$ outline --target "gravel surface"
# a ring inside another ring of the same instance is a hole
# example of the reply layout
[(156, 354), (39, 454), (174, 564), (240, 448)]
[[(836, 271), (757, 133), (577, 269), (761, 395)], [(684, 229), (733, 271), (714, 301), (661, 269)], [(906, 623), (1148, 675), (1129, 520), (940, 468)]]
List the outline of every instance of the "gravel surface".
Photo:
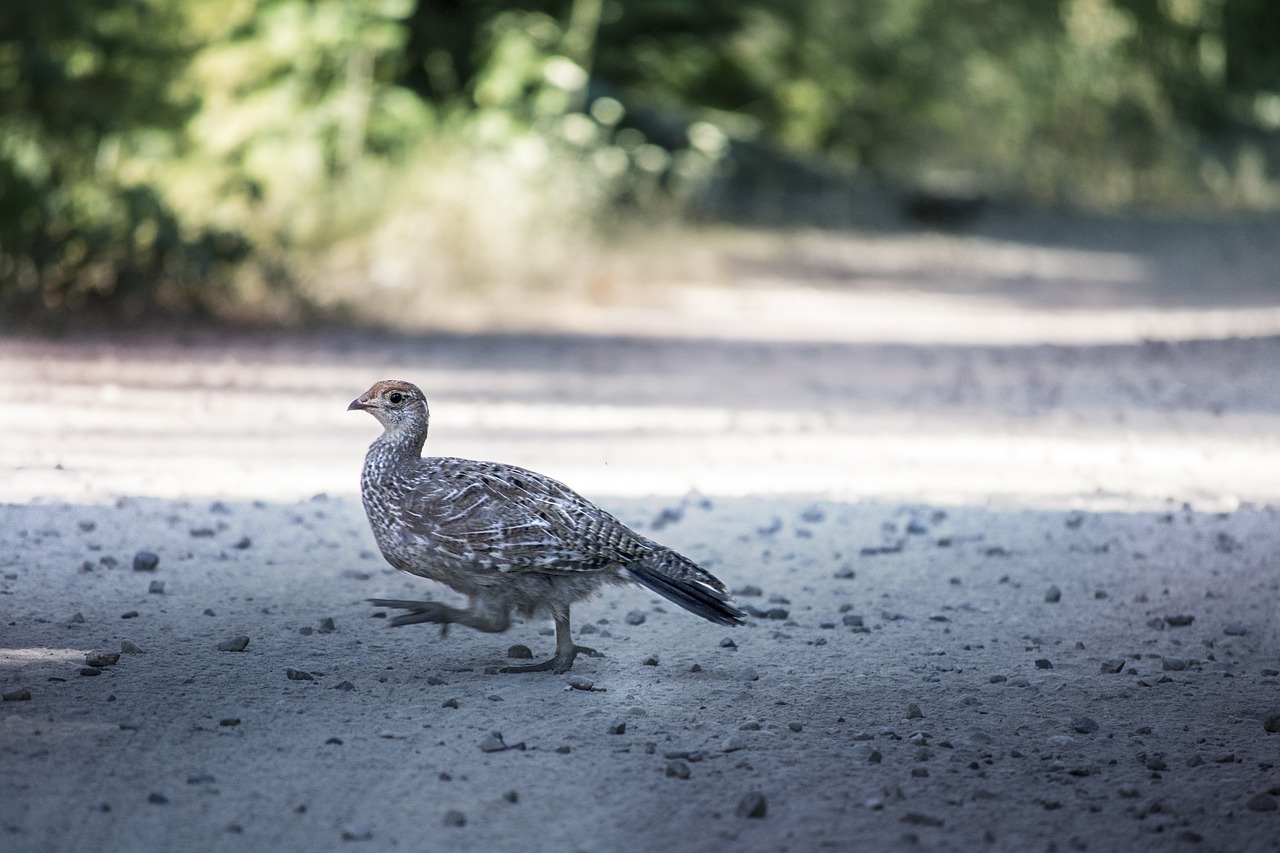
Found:
[[(56, 342), (9, 339), (0, 353), (0, 847), (6, 851), (333, 850), (1275, 850), (1280, 833), (1280, 528), (1274, 503), (1280, 490), (1280, 340), (1268, 337), (1091, 343), (911, 343), (658, 336), (643, 327), (629, 338), (567, 334), (163, 334)], [(431, 451), (522, 463), (567, 481), (641, 531), (698, 560), (735, 590), (751, 616), (738, 630), (709, 625), (638, 588), (610, 590), (574, 611), (575, 633), (606, 656), (579, 659), (569, 675), (495, 675), (513, 657), (543, 659), (555, 644), (550, 624), (519, 622), (503, 636), (417, 625), (393, 629), (368, 597), (456, 599), (447, 590), (391, 570), (377, 554), (356, 493), (360, 462), (376, 427), (344, 406), (376, 378), (415, 380), (432, 400)], [(1145, 283), (1152, 304), (1164, 304), (1158, 280)]]

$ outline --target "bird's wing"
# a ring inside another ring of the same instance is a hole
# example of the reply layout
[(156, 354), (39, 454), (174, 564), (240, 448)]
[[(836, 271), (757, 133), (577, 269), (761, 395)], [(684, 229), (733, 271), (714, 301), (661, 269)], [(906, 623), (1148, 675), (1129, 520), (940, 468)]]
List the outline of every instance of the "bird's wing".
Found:
[(627, 563), (643, 550), (644, 541), (611, 515), (552, 478), (513, 466), (436, 457), (422, 460), (404, 499), (404, 535), (479, 571), (573, 573), (599, 571), (618, 563)]

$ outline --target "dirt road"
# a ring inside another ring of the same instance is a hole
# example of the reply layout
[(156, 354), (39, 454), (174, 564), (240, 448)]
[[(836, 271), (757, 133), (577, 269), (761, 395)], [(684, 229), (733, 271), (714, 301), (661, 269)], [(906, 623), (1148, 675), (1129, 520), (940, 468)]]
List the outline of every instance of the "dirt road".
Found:
[[(1194, 231), (1220, 262), (1170, 275), (1168, 246), (1197, 259), (1196, 245), (1139, 229), (1079, 243), (1024, 234), (800, 236), (768, 264), (751, 254), (730, 281), (673, 289), (668, 300), (562, 312), (553, 332), (228, 334), (199, 330), (54, 342), (12, 337), (0, 345), (0, 840), (5, 851), (268, 850), (1280, 850), (1280, 532), (1274, 504), (1280, 495), (1280, 290), (1268, 290), (1274, 244), (1217, 231)], [(640, 589), (613, 590), (574, 612), (578, 635), (607, 656), (579, 659), (570, 676), (497, 674), (512, 643), (550, 654), (551, 625), (524, 623), (499, 636), (414, 626), (393, 630), (365, 598), (452, 595), (389, 569), (377, 554), (357, 500), (358, 467), (377, 424), (345, 405), (376, 378), (417, 381), (433, 403), (429, 452), (505, 460), (553, 474), (724, 578), (754, 615), (735, 631), (707, 624)], [(1224, 270), (1234, 287), (1192, 288)]]

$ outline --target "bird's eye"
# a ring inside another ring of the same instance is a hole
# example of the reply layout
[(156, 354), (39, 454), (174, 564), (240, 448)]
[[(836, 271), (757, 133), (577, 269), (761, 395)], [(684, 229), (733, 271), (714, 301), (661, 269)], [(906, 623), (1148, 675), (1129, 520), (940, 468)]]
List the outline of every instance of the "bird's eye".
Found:
[(393, 392), (388, 395), (388, 400), (394, 405), (400, 404), (404, 399), (404, 395), (399, 392)]

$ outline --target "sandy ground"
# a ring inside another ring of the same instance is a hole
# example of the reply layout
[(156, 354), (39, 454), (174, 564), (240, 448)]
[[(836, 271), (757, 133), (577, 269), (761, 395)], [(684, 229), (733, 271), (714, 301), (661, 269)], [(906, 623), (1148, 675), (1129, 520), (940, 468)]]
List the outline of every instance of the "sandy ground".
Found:
[[(1224, 227), (1128, 225), (1082, 231), (1008, 226), (969, 234), (806, 234), (726, 261), (725, 279), (671, 289), (662, 299), (491, 321), (504, 332), (224, 334), (198, 330), (53, 341), (9, 337), (0, 350), (0, 847), (7, 851), (264, 850), (1280, 850), (1280, 534), (1274, 505), (1280, 495), (1280, 260), (1271, 222)], [(574, 612), (578, 637), (607, 655), (579, 660), (570, 676), (494, 674), (515, 643), (549, 655), (551, 626), (525, 622), (498, 636), (414, 626), (390, 631), (368, 596), (453, 598), (451, 592), (390, 570), (377, 554), (358, 502), (358, 467), (377, 424), (344, 406), (376, 378), (416, 380), (433, 401), (431, 452), (513, 461), (554, 475), (721, 576), (755, 615), (739, 630), (709, 625), (638, 588), (611, 590)], [(87, 655), (123, 647), (117, 661), (87, 669)], [(134, 564), (140, 550), (159, 558), (151, 571)], [(243, 652), (218, 646), (247, 636)]]

